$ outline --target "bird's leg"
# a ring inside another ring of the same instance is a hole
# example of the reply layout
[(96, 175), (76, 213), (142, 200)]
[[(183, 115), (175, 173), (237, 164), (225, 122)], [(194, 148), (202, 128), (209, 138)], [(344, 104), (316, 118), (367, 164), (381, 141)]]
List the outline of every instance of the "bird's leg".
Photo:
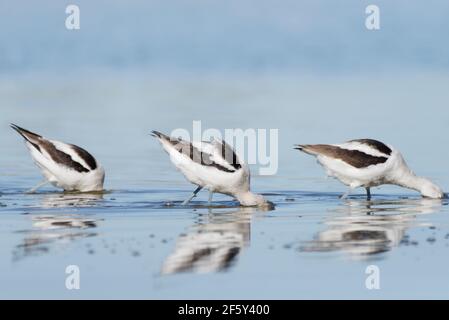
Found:
[(212, 191), (209, 192), (208, 205), (210, 206), (212, 201), (213, 193)]
[(351, 188), (349, 188), (349, 190), (347, 192), (340, 196), (340, 199), (344, 200), (345, 199), (350, 195), (353, 189)]
[(370, 201), (371, 199), (371, 194), (370, 187), (368, 187), (366, 188), (367, 196), (367, 201)]
[(35, 193), (38, 189), (45, 185), (49, 183), (49, 181), (47, 180), (45, 180), (43, 181), (31, 189), (26, 192), (27, 194), (31, 194)]
[(197, 193), (203, 188), (202, 186), (198, 186), (189, 198), (185, 200), (182, 204), (183, 205), (187, 205), (195, 196), (196, 198)]

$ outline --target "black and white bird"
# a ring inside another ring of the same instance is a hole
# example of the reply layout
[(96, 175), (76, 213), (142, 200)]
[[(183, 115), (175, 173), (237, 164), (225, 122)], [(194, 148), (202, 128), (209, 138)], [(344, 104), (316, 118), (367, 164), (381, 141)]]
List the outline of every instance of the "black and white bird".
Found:
[(366, 188), (368, 200), (371, 198), (370, 188), (385, 184), (389, 184), (396, 185), (418, 191), (425, 197), (439, 199), (444, 198), (444, 193), (438, 186), (428, 179), (416, 176), (409, 168), (400, 152), (391, 146), (375, 140), (369, 139), (359, 139), (340, 144), (295, 145), (295, 149), (305, 152), (316, 157), (318, 161), (325, 169), (327, 174), (339, 180), (350, 188), (348, 192), (341, 197), (346, 198), (353, 189), (360, 187)]
[(102, 166), (98, 163), (94, 157), (85, 150), (75, 145), (47, 139), (39, 135), (17, 126), (11, 123), (11, 127), (19, 133), (23, 137), (33, 159), (36, 164), (41, 170), (45, 180), (28, 192), (34, 192), (39, 188), (49, 183), (66, 191), (89, 192), (102, 191), (105, 176), (105, 172)]
[(238, 200), (242, 206), (263, 206), (269, 204), (262, 195), (252, 193), (250, 190), (250, 172), (248, 167), (243, 163), (239, 159), (232, 148), (226, 142), (215, 140), (208, 142), (190, 142), (177, 138), (171, 137), (156, 131), (152, 131), (152, 135), (158, 139), (164, 149), (170, 156), (172, 162), (184, 175), (188, 181), (198, 186), (191, 196), (182, 203), (185, 205), (193, 199), (202, 188), (209, 190), (209, 205), (211, 201), (213, 193), (220, 193), (232, 196)]

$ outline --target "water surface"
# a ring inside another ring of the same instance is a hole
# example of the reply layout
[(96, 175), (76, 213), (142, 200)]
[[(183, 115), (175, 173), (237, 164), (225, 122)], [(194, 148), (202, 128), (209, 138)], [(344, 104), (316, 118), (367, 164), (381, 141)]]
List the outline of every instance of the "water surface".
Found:
[[(400, 147), (410, 165), (418, 174), (430, 177), (445, 188), (449, 185), (446, 148), (448, 115), (446, 109), (448, 77), (440, 74), (413, 74), (371, 78), (364, 76), (307, 77), (270, 74), (247, 75), (148, 75), (136, 73), (111, 73), (62, 79), (58, 76), (27, 77), (19, 76), (0, 79), (0, 148), (3, 152), (0, 158), (0, 268), (1, 298), (420, 298), (448, 298), (449, 288), (447, 275), (449, 244), (448, 201), (423, 199), (415, 192), (388, 186), (373, 190), (373, 200), (367, 203), (361, 189), (344, 202), (337, 197), (347, 189), (334, 180), (325, 178), (322, 170), (313, 159), (292, 149), (294, 143), (337, 142), (355, 138), (376, 138)], [(262, 193), (275, 204), (275, 210), (267, 211), (241, 207), (228, 196), (215, 195), (213, 206), (207, 206), (207, 193), (203, 192), (188, 206), (179, 205), (194, 188), (174, 168), (149, 131), (155, 129), (168, 133), (175, 128), (192, 129), (192, 120), (201, 120), (204, 128), (279, 128), (279, 169), (275, 176), (258, 175), (258, 165), (251, 166), (253, 191)], [(107, 170), (105, 194), (64, 194), (51, 187), (45, 187), (36, 194), (25, 194), (42, 179), (19, 136), (7, 126), (10, 121), (51, 138), (78, 144), (93, 153)], [(78, 264), (81, 271), (81, 290), (65, 289), (65, 267)], [(365, 268), (379, 266), (381, 290), (367, 290)]]

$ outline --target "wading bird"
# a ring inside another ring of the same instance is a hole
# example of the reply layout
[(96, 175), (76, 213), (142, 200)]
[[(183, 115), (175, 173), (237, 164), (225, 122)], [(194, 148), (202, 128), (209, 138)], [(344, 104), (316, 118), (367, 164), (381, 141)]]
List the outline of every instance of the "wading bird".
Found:
[(350, 194), (353, 189), (360, 187), (366, 188), (368, 201), (371, 197), (370, 188), (385, 184), (391, 184), (419, 191), (424, 197), (440, 199), (444, 197), (443, 191), (436, 185), (428, 179), (416, 176), (408, 167), (400, 152), (392, 147), (378, 141), (370, 139), (359, 139), (340, 144), (334, 144), (296, 145), (295, 149), (305, 152), (316, 157), (318, 161), (325, 169), (328, 175), (336, 178), (349, 187), (349, 191), (341, 197), (345, 198)]
[(262, 195), (252, 193), (250, 190), (250, 172), (248, 167), (244, 163), (240, 162), (233, 149), (223, 141), (214, 140), (210, 142), (190, 142), (177, 138), (170, 137), (157, 131), (152, 131), (152, 135), (158, 139), (164, 149), (170, 156), (172, 162), (184, 175), (188, 181), (198, 186), (191, 196), (182, 203), (185, 205), (193, 199), (202, 188), (209, 190), (209, 205), (211, 202), (213, 193), (220, 193), (232, 196), (238, 200), (242, 206), (260, 206), (269, 205)]
[(45, 177), (44, 181), (29, 191), (34, 192), (39, 188), (49, 183), (66, 191), (90, 192), (103, 190), (105, 171), (92, 155), (85, 150), (75, 145), (65, 143), (54, 140), (50, 140), (13, 124), (10, 126), (23, 137), (33, 159), (36, 164), (40, 169)]

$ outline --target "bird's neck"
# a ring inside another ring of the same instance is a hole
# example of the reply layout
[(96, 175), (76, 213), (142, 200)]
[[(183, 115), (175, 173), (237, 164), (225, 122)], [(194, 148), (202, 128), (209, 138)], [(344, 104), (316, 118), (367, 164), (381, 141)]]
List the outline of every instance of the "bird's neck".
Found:
[(427, 179), (418, 176), (413, 172), (409, 169), (407, 168), (400, 172), (396, 178), (395, 184), (396, 184), (403, 187), (421, 192), (422, 187), (427, 180)]

